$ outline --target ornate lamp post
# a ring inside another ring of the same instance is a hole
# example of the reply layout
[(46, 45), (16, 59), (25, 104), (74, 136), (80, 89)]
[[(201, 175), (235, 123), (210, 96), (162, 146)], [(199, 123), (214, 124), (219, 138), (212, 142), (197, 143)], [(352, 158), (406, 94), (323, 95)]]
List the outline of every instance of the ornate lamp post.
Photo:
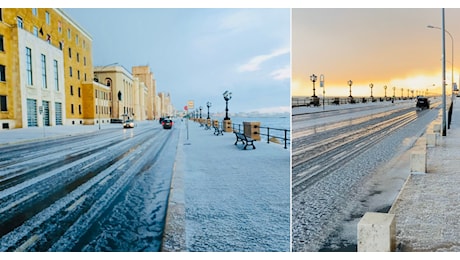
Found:
[(351, 81), (353, 80), (349, 80), (348, 82), (349, 88), (349, 93), (350, 93), (349, 97), (352, 98), (352, 91), (351, 87), (353, 82)]
[(232, 93), (228, 91), (225, 91), (223, 94), (224, 99), (226, 102), (226, 115), (224, 119), (225, 120), (230, 120), (230, 118), (228, 116), (228, 102), (231, 98)]
[(200, 106), (199, 109), (200, 111), (199, 116), (200, 120), (202, 117), (202, 106)]
[(393, 87), (393, 99), (395, 99), (395, 93), (396, 87)]
[(373, 88), (373, 85), (374, 87), (373, 83), (370, 83), (369, 86), (371, 90), (371, 96), (370, 94), (371, 100), (372, 102), (373, 100), (373, 90), (372, 92)]
[(208, 101), (207, 104), (207, 110), (208, 108), (207, 115), (207, 119), (210, 119), (209, 109), (212, 105), (212, 103)]
[(313, 83), (313, 96), (311, 97), (317, 97), (315, 94), (315, 83), (317, 79), (317, 76), (314, 74), (313, 73), (310, 77), (310, 79)]
[(401, 88), (401, 99), (403, 99), (403, 88)]
[(387, 98), (387, 94), (386, 89), (387, 91), (387, 85), (384, 86), (385, 93), (385, 97), (384, 95), (385, 101)]

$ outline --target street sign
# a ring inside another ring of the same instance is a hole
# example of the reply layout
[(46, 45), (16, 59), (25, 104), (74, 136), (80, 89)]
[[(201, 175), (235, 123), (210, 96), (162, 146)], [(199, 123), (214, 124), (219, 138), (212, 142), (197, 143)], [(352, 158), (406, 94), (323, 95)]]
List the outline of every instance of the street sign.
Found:
[(194, 101), (193, 100), (189, 100), (188, 103), (188, 109), (192, 109), (193, 111), (194, 107)]

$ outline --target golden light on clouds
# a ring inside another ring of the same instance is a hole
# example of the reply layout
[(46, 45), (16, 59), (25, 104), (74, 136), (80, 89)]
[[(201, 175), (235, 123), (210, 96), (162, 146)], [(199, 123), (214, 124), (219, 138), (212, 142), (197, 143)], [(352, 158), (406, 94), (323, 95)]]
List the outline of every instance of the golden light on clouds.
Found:
[[(432, 94), (441, 93), (442, 77), (442, 58), (441, 31), (427, 28), (427, 25), (440, 26), (441, 18), (441, 9), (396, 8), (392, 9), (376, 8), (349, 8), (343, 9), (338, 8), (320, 9), (292, 9), (292, 96), (313, 96), (312, 83), (309, 78), (311, 74), (325, 74), (326, 96), (349, 97), (348, 80), (352, 80), (352, 97), (369, 97), (371, 93), (369, 83), (373, 84), (373, 97), (383, 97), (385, 93), (384, 86), (387, 86), (386, 95), (391, 97), (395, 86), (395, 96), (401, 96), (401, 87), (405, 95), (414, 89), (414, 93), (428, 93)], [(456, 42), (453, 47), (450, 39), (446, 36), (446, 90), (450, 91), (452, 87), (452, 64), (460, 66), (460, 59), (452, 58)], [(446, 29), (452, 34), (454, 39), (460, 39), (460, 9), (446, 9)], [(459, 81), (459, 71), (454, 67), (454, 83)], [(316, 96), (323, 95), (318, 82), (316, 88)], [(460, 51), (454, 51), (457, 56)]]

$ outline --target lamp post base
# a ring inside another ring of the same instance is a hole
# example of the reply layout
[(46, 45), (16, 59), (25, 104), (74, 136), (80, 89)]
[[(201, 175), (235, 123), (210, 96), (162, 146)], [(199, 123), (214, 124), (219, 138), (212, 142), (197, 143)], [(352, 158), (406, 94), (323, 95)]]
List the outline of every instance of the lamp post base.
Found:
[(226, 132), (233, 132), (232, 123), (230, 119), (224, 119), (223, 122), (223, 130)]

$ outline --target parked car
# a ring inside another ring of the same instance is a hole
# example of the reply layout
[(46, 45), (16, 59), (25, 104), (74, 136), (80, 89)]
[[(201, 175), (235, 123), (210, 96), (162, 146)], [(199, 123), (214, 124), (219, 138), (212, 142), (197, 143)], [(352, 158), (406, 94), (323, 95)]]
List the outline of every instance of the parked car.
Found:
[(126, 128), (134, 128), (134, 121), (132, 120), (127, 120), (123, 122), (123, 127)]
[(416, 107), (418, 110), (429, 109), (430, 104), (428, 98), (424, 97), (417, 97), (417, 100)]
[(164, 129), (171, 129), (174, 123), (173, 122), (171, 119), (165, 119), (162, 121), (162, 125)]

